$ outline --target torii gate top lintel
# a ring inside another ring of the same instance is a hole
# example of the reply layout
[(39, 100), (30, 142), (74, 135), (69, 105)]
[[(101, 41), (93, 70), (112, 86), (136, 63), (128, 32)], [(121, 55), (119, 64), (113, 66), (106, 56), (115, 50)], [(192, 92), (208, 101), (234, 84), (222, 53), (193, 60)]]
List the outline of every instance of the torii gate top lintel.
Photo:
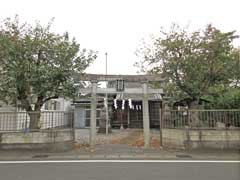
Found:
[(83, 81), (98, 81), (96, 82), (103, 81), (113, 81), (121, 79), (122, 80), (130, 82), (160, 82), (164, 81), (164, 78), (159, 75), (114, 75), (110, 74), (106, 75), (102, 74), (78, 74), (74, 75), (78, 80)]

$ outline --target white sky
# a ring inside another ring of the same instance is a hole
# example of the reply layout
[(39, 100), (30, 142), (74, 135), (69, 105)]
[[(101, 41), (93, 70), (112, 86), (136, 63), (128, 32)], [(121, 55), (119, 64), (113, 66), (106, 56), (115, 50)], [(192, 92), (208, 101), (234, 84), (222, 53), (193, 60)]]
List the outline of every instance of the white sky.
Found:
[[(167, 29), (174, 22), (184, 26), (189, 24), (192, 29), (204, 28), (207, 23), (211, 23), (218, 28), (224, 31), (237, 30), (237, 34), (240, 34), (240, 0), (0, 0), (0, 19), (4, 19), (7, 17), (13, 17), (18, 13), (22, 22), (34, 23), (35, 20), (38, 20), (45, 25), (52, 17), (55, 17), (53, 28), (54, 32), (61, 33), (67, 31), (78, 40), (82, 48), (92, 49), (100, 52), (97, 59), (87, 71), (91, 73), (105, 73), (105, 52), (108, 51), (108, 74), (136, 74), (137, 69), (132, 66), (138, 59), (134, 53), (138, 47), (142, 39), (146, 39), (152, 34), (157, 34), (162, 26)], [(240, 45), (239, 39), (235, 44)]]

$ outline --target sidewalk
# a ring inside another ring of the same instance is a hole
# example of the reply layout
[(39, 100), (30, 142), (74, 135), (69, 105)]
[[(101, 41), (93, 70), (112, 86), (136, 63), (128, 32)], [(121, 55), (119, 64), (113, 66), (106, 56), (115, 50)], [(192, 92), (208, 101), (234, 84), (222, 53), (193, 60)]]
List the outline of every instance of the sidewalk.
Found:
[(141, 148), (136, 148), (125, 145), (97, 145), (95, 151), (88, 148), (82, 148), (66, 152), (57, 152), (35, 151), (30, 151), (16, 150), (6, 151), (0, 150), (0, 161), (6, 161), (35, 160), (103, 160), (135, 160), (236, 160), (240, 160), (240, 151), (215, 151), (211, 150), (211, 151), (202, 150), (187, 152), (183, 151), (159, 149), (160, 150), (151, 149), (145, 150)]

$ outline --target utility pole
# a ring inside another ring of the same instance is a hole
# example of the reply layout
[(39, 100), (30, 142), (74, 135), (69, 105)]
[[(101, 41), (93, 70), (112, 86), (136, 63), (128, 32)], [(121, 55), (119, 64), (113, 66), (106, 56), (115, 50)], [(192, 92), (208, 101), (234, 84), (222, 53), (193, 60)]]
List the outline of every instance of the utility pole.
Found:
[[(108, 109), (108, 96), (107, 91), (105, 95), (106, 105), (106, 136), (108, 133), (109, 128), (108, 130), (109, 126), (108, 127), (109, 122)], [(106, 62), (105, 61), (106, 68), (105, 66), (106, 73), (106, 77), (107, 75), (107, 55), (108, 55), (106, 51), (105, 55), (106, 59), (105, 58)], [(106, 89), (108, 84), (108, 83), (106, 80)]]

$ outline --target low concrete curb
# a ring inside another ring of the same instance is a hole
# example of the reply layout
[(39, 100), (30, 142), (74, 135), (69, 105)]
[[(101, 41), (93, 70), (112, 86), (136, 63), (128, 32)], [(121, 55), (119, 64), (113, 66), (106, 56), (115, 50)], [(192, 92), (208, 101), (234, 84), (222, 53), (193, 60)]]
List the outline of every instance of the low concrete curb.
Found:
[(240, 153), (238, 152), (216, 153), (195, 153), (175, 152), (169, 153), (163, 152), (158, 154), (156, 153), (134, 154), (136, 155), (130, 154), (96, 154), (92, 153), (86, 154), (80, 154), (76, 152), (56, 153), (32, 153), (21, 155), (15, 152), (16, 153), (8, 153), (10, 154), (4, 153), (3, 155), (0, 151), (0, 161), (24, 161), (24, 160), (28, 161), (61, 160), (234, 160), (239, 161), (240, 159)]

